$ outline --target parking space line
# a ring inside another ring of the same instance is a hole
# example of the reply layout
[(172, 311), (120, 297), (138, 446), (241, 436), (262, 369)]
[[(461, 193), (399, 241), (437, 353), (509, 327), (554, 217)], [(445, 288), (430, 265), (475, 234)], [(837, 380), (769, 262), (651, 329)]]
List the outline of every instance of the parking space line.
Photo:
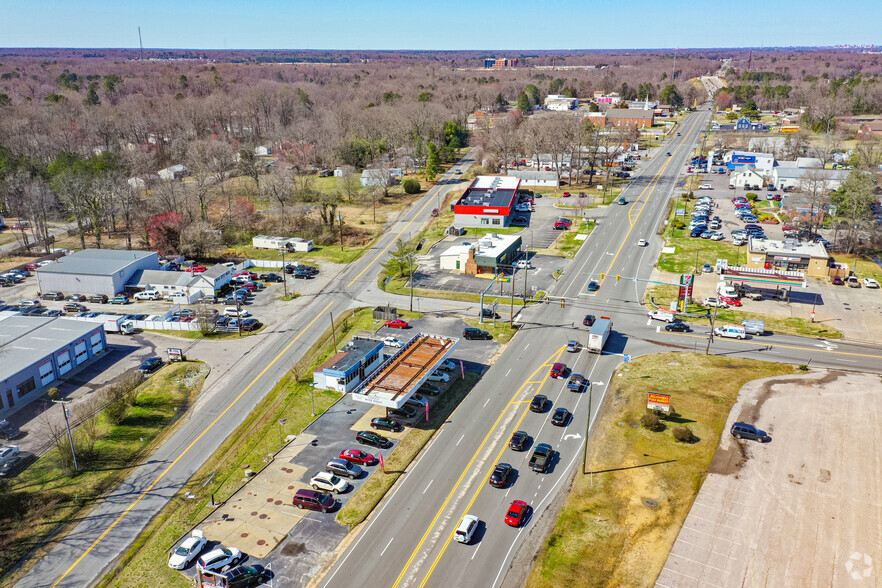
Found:
[(703, 567), (710, 568), (722, 572), (726, 571), (722, 569), (703, 562), (686, 557), (673, 552), (671, 552), (671, 556), (677, 557), (682, 559), (699, 565)]

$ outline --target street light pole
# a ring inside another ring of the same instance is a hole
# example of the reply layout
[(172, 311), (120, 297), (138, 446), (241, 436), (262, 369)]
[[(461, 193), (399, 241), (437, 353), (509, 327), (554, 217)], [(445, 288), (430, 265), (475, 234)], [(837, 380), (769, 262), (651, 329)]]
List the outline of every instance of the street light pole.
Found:
[(316, 416), (314, 400), (314, 394), (315, 382), (311, 382), (310, 385), (311, 394), (312, 412), (312, 417)]
[(410, 311), (413, 312), (413, 298), (414, 294), (413, 271), (413, 253), (411, 252), (408, 256), (408, 261), (410, 273)]
[(57, 400), (52, 400), (53, 403), (61, 404), (66, 425), (73, 458), (74, 466), (78, 471), (78, 464), (75, 452), (75, 449), (69, 422), (68, 417), (67, 410), (65, 405), (72, 402), (71, 400), (67, 399), (61, 399)]
[(373, 218), (373, 222), (375, 225), (376, 221), (376, 207), (375, 192), (375, 188), (376, 187), (372, 188), (372, 196)]
[(341, 253), (344, 249), (343, 242), (343, 216), (342, 214), (338, 214), (338, 218), (340, 231), (340, 241)]
[(284, 293), (285, 298), (289, 297), (288, 296), (286, 277), (285, 266), (285, 250), (283, 247), (282, 252), (282, 269), (281, 273), (282, 273)]

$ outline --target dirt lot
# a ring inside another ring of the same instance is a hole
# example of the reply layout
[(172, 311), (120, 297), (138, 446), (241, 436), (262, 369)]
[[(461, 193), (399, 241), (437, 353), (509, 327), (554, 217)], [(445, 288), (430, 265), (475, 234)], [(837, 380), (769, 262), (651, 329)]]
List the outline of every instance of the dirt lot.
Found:
[(740, 441), (724, 434), (708, 474), (655, 585), (662, 587), (687, 586), (882, 586), (882, 533), (882, 460), (879, 449), (882, 416), (876, 408), (882, 399), (882, 383), (877, 375), (816, 371), (807, 375), (747, 383), (731, 412), (727, 426), (736, 421), (755, 423), (772, 437), (767, 443)]

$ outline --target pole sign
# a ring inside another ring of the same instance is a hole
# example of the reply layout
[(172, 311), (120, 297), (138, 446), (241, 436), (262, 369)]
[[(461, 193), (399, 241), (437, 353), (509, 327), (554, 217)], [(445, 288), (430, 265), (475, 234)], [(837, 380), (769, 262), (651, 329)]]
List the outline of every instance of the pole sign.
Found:
[(647, 408), (651, 410), (658, 410), (666, 412), (669, 412), (670, 408), (670, 395), (655, 393), (649, 393)]
[(687, 302), (691, 297), (693, 292), (694, 278), (694, 274), (681, 274), (679, 293), (679, 298), (682, 302), (682, 308), (685, 310)]
[(169, 361), (183, 361), (183, 350), (179, 348), (168, 348), (167, 351)]

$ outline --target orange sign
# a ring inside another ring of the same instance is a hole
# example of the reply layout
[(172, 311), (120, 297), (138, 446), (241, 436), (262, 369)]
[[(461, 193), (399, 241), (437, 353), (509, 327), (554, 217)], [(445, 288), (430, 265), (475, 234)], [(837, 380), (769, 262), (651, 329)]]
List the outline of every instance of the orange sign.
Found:
[(649, 393), (647, 408), (654, 410), (669, 411), (670, 407), (670, 395), (654, 393)]

